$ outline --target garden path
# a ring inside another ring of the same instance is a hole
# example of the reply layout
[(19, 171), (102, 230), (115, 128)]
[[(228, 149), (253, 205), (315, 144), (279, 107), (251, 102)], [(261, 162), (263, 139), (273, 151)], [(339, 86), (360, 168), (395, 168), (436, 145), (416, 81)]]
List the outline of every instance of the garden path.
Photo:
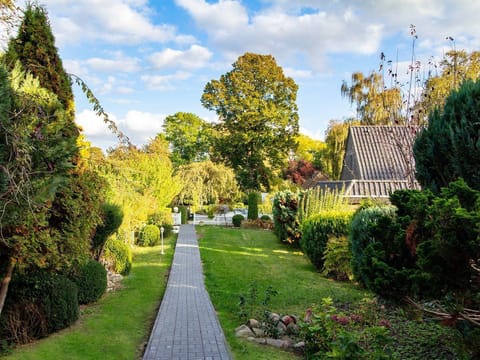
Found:
[(214, 308), (205, 287), (204, 282), (197, 237), (194, 225), (181, 225), (179, 233), (171, 270), (166, 290), (144, 355), (143, 360), (230, 360), (231, 357), (226, 344), (225, 337), (221, 328)]

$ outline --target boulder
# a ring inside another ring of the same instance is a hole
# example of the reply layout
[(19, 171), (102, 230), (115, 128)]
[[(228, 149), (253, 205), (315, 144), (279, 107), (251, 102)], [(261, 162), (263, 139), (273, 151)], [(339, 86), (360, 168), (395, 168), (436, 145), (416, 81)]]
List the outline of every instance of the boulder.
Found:
[(255, 333), (246, 325), (241, 325), (235, 329), (235, 336), (238, 337), (246, 338), (250, 337), (255, 336)]

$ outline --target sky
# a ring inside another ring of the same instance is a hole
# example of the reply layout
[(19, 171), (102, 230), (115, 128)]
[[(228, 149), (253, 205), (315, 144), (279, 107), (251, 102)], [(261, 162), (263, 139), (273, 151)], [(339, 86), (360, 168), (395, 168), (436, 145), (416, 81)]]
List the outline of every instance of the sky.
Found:
[[(355, 115), (355, 108), (341, 95), (340, 88), (343, 81), (349, 82), (353, 72), (369, 73), (379, 69), (381, 52), (397, 69), (403, 85), (409, 81), (408, 66), (412, 58), (412, 44), (411, 25), (415, 25), (414, 60), (420, 61), (424, 73), (431, 62), (438, 63), (445, 52), (453, 48), (469, 52), (480, 50), (480, 1), (473, 0), (196, 0), (43, 0), (41, 4), (46, 7), (59, 52), (66, 70), (82, 78), (93, 91), (110, 117), (135, 145), (141, 146), (161, 132), (164, 117), (180, 112), (191, 112), (208, 121), (216, 121), (216, 114), (203, 108), (200, 101), (206, 83), (231, 70), (234, 62), (246, 52), (273, 55), (287, 76), (292, 77), (299, 86), (297, 97), (300, 132), (317, 139), (323, 139), (330, 119), (341, 120)], [(116, 145), (117, 139), (94, 113), (79, 88), (74, 86), (77, 122), (92, 145), (106, 149)]]

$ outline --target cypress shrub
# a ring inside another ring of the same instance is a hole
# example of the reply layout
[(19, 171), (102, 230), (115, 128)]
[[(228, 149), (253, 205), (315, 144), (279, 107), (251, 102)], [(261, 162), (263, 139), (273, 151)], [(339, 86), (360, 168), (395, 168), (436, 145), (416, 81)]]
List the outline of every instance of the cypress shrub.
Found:
[(116, 273), (124, 275), (128, 275), (131, 269), (132, 265), (132, 253), (130, 248), (122, 239), (112, 236), (107, 240), (105, 248), (104, 257), (103, 257), (106, 261), (108, 269)]
[(346, 236), (348, 234), (349, 226), (354, 212), (348, 210), (326, 211), (313, 216), (304, 221), (301, 228), (302, 234), (300, 241), (300, 246), (312, 263), (317, 269), (322, 270), (324, 265), (324, 255), (329, 237), (333, 236), (338, 237)]
[(120, 206), (113, 204), (107, 203), (102, 204), (103, 218), (103, 223), (96, 228), (95, 234), (92, 240), (92, 249), (95, 259), (99, 259), (100, 257), (106, 242), (109, 236), (116, 232), (122, 223), (123, 219), (123, 212)]
[(140, 246), (153, 246), (158, 244), (160, 240), (160, 230), (158, 226), (154, 225), (148, 225), (144, 226), (140, 233), (138, 238), (137, 243)]
[(325, 275), (341, 281), (351, 280), (353, 276), (351, 268), (351, 254), (347, 236), (337, 237), (331, 236), (328, 240), (324, 254), (324, 267), (323, 274)]
[(88, 304), (97, 301), (103, 294), (106, 290), (107, 286), (107, 272), (102, 264), (94, 260), (89, 260), (88, 262), (80, 266), (79, 268), (71, 278), (73, 282), (75, 282), (78, 288), (78, 300), (80, 304)]
[(257, 220), (258, 218), (258, 202), (259, 204), (261, 198), (259, 193), (255, 192), (250, 192), (248, 195), (248, 210), (247, 219), (252, 220)]

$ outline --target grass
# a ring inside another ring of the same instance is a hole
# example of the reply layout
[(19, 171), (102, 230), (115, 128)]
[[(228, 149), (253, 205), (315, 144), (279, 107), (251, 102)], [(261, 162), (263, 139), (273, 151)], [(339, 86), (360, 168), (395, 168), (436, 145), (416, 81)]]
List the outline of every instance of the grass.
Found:
[(306, 257), (299, 251), (280, 244), (271, 231), (225, 228), (206, 226), (196, 228), (200, 238), (200, 250), (204, 268), (206, 286), (218, 314), (233, 356), (237, 359), (280, 359), (299, 359), (294, 354), (264, 346), (253, 344), (246, 340), (237, 339), (234, 334), (234, 329), (242, 324), (238, 314), (240, 309), (238, 305), (241, 294), (247, 295), (252, 287), (252, 283), (256, 283), (260, 300), (264, 297), (265, 291), (269, 285), (279, 293), (271, 299), (269, 310), (283, 314), (296, 314), (303, 317), (307, 308), (320, 303), (321, 298), (328, 297), (343, 303), (354, 303), (366, 297), (371, 297), (371, 294), (351, 284), (335, 282), (321, 276)]
[(161, 255), (160, 247), (135, 248), (133, 265), (130, 275), (124, 278), (122, 282), (123, 288), (114, 292), (105, 294), (98, 302), (83, 309), (80, 320), (71, 327), (34, 343), (15, 348), (12, 354), (4, 358), (10, 360), (18, 359), (27, 360), (56, 360), (60, 359), (103, 360), (140, 359), (143, 353), (143, 349), (147, 341), (156, 316), (157, 310), (166, 287), (167, 277), (172, 259), (175, 239), (173, 236), (165, 240), (165, 255)]

